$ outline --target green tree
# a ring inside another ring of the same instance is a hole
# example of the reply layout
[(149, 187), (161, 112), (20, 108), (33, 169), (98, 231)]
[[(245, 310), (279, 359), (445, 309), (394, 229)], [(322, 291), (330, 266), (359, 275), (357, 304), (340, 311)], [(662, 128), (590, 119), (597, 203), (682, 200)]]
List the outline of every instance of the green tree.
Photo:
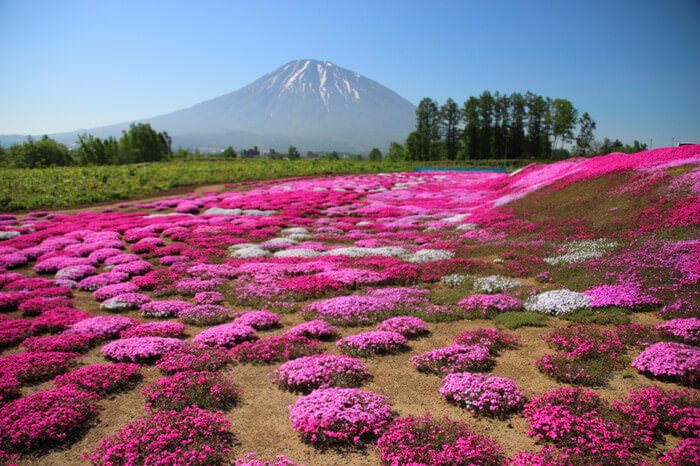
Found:
[(78, 142), (79, 146), (76, 150), (76, 154), (78, 158), (78, 162), (82, 165), (105, 165), (117, 163), (119, 159), (119, 143), (115, 138), (111, 137), (104, 140), (88, 134), (78, 135)]
[(10, 166), (18, 168), (37, 168), (55, 166), (63, 166), (72, 165), (74, 162), (69, 151), (66, 146), (44, 135), (39, 141), (35, 141), (30, 136), (25, 143), (12, 145), (9, 149), (6, 158)]
[(510, 122), (510, 102), (509, 97), (496, 91), (494, 94), (494, 145), (494, 156), (499, 157), (504, 155), (508, 155), (507, 141)]
[(295, 146), (291, 145), (288, 147), (287, 158), (290, 160), (299, 160), (301, 156), (299, 152)]
[(587, 112), (584, 112), (578, 121), (579, 125), (579, 132), (576, 138), (576, 146), (574, 152), (577, 155), (584, 155), (590, 152), (592, 142), (594, 139), (593, 132), (596, 128), (596, 123)]
[(397, 142), (393, 141), (390, 144), (389, 148), (385, 157), (385, 160), (392, 162), (401, 161), (407, 160), (407, 154), (404, 146)]
[(372, 149), (369, 154), (369, 160), (372, 161), (381, 161), (382, 157), (382, 155), (381, 151), (377, 148), (372, 148)]
[(439, 131), (440, 119), (441, 121), (440, 112), (437, 103), (431, 99), (426, 97), (421, 100), (416, 110), (416, 130), (421, 136), (420, 141), (421, 145), (418, 149), (421, 158), (416, 160), (426, 160), (431, 158), (431, 144), (440, 139)]
[(219, 154), (219, 157), (229, 159), (236, 159), (238, 155), (234, 148), (232, 146), (228, 146), (226, 149)]
[(464, 143), (466, 158), (472, 160), (479, 158), (480, 148), (479, 100), (478, 98), (471, 96), (464, 104), (462, 111), (463, 122), (465, 123), (462, 135), (463, 144)]
[(552, 134), (554, 138), (553, 148), (557, 148), (557, 142), (561, 142), (561, 145), (574, 140), (574, 129), (577, 123), (578, 111), (569, 100), (559, 98), (552, 101), (551, 122), (552, 120)]
[(339, 154), (335, 151), (328, 153), (323, 156), (328, 160), (339, 160)]
[(508, 150), (509, 156), (516, 158), (520, 158), (524, 155), (525, 136), (526, 102), (524, 96), (519, 93), (512, 93), (508, 98), (510, 106), (510, 123), (508, 129)]
[(480, 154), (481, 158), (493, 158), (494, 149), (493, 148), (493, 129), (494, 99), (490, 92), (486, 89), (479, 98), (479, 119), (480, 141)]
[(171, 147), (171, 139), (166, 132), (157, 132), (148, 124), (141, 123), (135, 124), (132, 123), (128, 131), (123, 131), (123, 134), (119, 141), (119, 163), (126, 163), (152, 162), (166, 159), (172, 152)]
[(528, 155), (531, 157), (543, 157), (547, 155), (547, 145), (545, 140), (548, 139), (547, 124), (548, 107), (547, 102), (543, 97), (528, 91), (525, 95), (525, 99), (528, 111), (527, 116), (527, 141)]
[(425, 137), (420, 131), (412, 131), (407, 138), (405, 144), (408, 160), (415, 161), (427, 160), (428, 158), (426, 147), (430, 145), (426, 142)]
[(456, 160), (459, 149), (459, 125), (461, 121), (461, 114), (458, 105), (449, 97), (440, 110), (442, 132), (444, 136), (446, 154), (447, 160)]

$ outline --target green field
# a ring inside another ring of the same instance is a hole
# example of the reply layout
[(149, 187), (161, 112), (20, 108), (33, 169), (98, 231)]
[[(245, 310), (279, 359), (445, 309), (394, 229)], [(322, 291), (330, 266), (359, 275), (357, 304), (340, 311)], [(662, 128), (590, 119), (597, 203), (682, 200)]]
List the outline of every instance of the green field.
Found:
[[(417, 167), (504, 167), (503, 160), (454, 161), (378, 162), (342, 160), (299, 160), (295, 161), (260, 159), (228, 160), (199, 159), (136, 164), (89, 167), (62, 167), (38, 169), (10, 169), (0, 170), (0, 211), (63, 207), (74, 206), (87, 203), (131, 198), (161, 193), (177, 187), (314, 175), (413, 171)], [(512, 170), (531, 162), (530, 160), (509, 160), (505, 168)]]

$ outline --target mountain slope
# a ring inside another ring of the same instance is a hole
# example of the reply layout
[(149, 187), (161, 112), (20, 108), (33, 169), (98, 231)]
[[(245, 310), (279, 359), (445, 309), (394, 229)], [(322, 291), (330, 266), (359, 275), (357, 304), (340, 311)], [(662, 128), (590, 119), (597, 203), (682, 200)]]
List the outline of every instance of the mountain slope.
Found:
[[(368, 151), (372, 146), (387, 147), (391, 140), (402, 141), (415, 126), (415, 106), (391, 90), (372, 80), (327, 61), (307, 60), (292, 61), (236, 91), (172, 113), (143, 120), (158, 130), (165, 130), (172, 136), (175, 145), (194, 146), (221, 146), (232, 145), (239, 148), (254, 145), (284, 149), (291, 143), (304, 150)], [(75, 141), (77, 133), (87, 132), (101, 137), (118, 136), (128, 123), (55, 135), (60, 140)]]

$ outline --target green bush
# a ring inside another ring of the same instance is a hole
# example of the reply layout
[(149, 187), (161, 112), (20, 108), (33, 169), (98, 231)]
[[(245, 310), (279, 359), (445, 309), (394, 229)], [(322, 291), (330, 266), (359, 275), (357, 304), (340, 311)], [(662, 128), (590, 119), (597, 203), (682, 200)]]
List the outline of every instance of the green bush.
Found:
[(515, 311), (500, 313), (494, 319), (494, 321), (497, 325), (505, 327), (512, 330), (522, 327), (540, 327), (545, 326), (547, 320), (548, 320), (547, 316), (541, 313), (524, 311), (523, 312)]

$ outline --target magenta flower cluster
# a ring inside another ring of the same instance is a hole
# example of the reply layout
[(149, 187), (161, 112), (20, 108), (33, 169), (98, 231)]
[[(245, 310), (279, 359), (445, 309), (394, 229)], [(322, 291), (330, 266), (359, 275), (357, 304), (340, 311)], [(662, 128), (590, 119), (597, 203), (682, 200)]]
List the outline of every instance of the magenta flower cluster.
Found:
[(394, 308), (392, 303), (382, 298), (367, 296), (352, 295), (331, 298), (314, 302), (305, 306), (301, 310), (301, 315), (307, 318), (317, 318), (334, 324), (343, 325), (365, 325), (380, 321), (388, 317)]
[(423, 320), (417, 317), (405, 316), (397, 316), (385, 320), (377, 325), (377, 330), (383, 331), (394, 332), (398, 333), (407, 338), (415, 337), (427, 333), (428, 331), (426, 324)]
[(439, 375), (448, 373), (463, 372), (467, 371), (472, 372), (476, 372), (488, 370), (493, 363), (489, 349), (483, 346), (465, 345), (455, 345), (436, 349), (411, 357), (411, 364), (422, 372), (434, 373)]
[(53, 384), (58, 387), (70, 386), (85, 391), (95, 393), (101, 396), (118, 391), (120, 391), (132, 385), (140, 376), (141, 365), (130, 363), (117, 363), (113, 364), (97, 364), (76, 369), (66, 374), (58, 376), (53, 380)]
[(78, 321), (72, 325), (63, 333), (68, 334), (88, 334), (97, 335), (104, 338), (108, 338), (115, 337), (123, 330), (134, 325), (138, 322), (133, 319), (121, 316), (98, 316)]
[(127, 361), (143, 363), (153, 362), (164, 355), (185, 345), (186, 341), (176, 338), (154, 337), (133, 337), (116, 340), (102, 347), (101, 353), (108, 358), (119, 361)]
[(187, 345), (165, 354), (156, 364), (156, 367), (166, 374), (171, 374), (182, 371), (214, 371), (222, 367), (229, 362), (230, 359), (226, 350), (216, 347), (212, 347), (202, 344)]
[(482, 328), (478, 328), (461, 332), (458, 336), (453, 339), (454, 343), (460, 345), (472, 345), (483, 346), (489, 349), (493, 355), (504, 349), (512, 349), (517, 347), (520, 343), (520, 339), (517, 335), (498, 329)]
[(339, 335), (339, 329), (336, 327), (322, 320), (314, 320), (302, 323), (295, 326), (286, 331), (284, 335), (297, 336), (303, 336), (308, 338), (312, 338), (325, 341), (336, 339)]
[(282, 335), (269, 337), (256, 340), (243, 342), (235, 346), (229, 353), (232, 358), (238, 361), (246, 363), (262, 363), (266, 364), (276, 362), (281, 362), (321, 352), (320, 343), (318, 340), (308, 338), (301, 336)]
[(665, 334), (681, 342), (693, 345), (697, 345), (700, 344), (700, 318), (694, 317), (692, 318), (683, 318), (673, 319), (657, 326), (656, 329)]
[(318, 445), (339, 444), (351, 444), (358, 445), (372, 440), (379, 436), (390, 422), (393, 416), (388, 397), (371, 392), (350, 388), (328, 388), (315, 390), (308, 395), (299, 397), (294, 405), (289, 406), (291, 427), (301, 434), (302, 440)]
[(249, 311), (234, 319), (233, 324), (250, 326), (257, 330), (268, 329), (279, 325), (280, 315), (269, 311)]
[(320, 354), (298, 358), (284, 363), (270, 375), (274, 383), (284, 389), (306, 393), (318, 388), (328, 388), (333, 387), (352, 388), (357, 387), (370, 378), (366, 364), (361, 360), (345, 355)]
[(143, 395), (147, 401), (147, 409), (156, 410), (166, 410), (179, 411), (189, 406), (195, 405), (205, 409), (227, 409), (238, 401), (241, 391), (235, 384), (218, 372), (200, 371), (181, 371), (172, 376), (161, 379), (143, 389)]
[(354, 356), (368, 356), (382, 354), (396, 353), (407, 347), (407, 338), (398, 332), (377, 330), (375, 331), (365, 332), (343, 338), (336, 342), (336, 346), (344, 353)]
[(521, 310), (524, 303), (520, 300), (511, 296), (503, 294), (474, 294), (458, 302), (458, 304), (464, 311), (468, 315), (485, 318), (489, 318), (503, 312)]
[(696, 385), (700, 379), (700, 348), (680, 343), (670, 342), (660, 342), (652, 345), (644, 350), (632, 361), (631, 365), (647, 375), (675, 380), (692, 385)]
[(463, 372), (446, 375), (439, 392), (446, 400), (456, 404), (476, 414), (498, 417), (520, 411), (525, 403), (526, 399), (516, 382), (508, 378), (476, 373)]
[(256, 330), (252, 327), (245, 325), (241, 325), (233, 323), (221, 325), (204, 330), (194, 337), (192, 341), (210, 346), (215, 346), (229, 348), (239, 344), (243, 342), (255, 339)]
[(120, 338), (145, 337), (151, 336), (154, 337), (162, 337), (181, 338), (184, 334), (186, 327), (185, 325), (180, 323), (167, 321), (158, 321), (139, 324), (128, 328), (120, 332)]

